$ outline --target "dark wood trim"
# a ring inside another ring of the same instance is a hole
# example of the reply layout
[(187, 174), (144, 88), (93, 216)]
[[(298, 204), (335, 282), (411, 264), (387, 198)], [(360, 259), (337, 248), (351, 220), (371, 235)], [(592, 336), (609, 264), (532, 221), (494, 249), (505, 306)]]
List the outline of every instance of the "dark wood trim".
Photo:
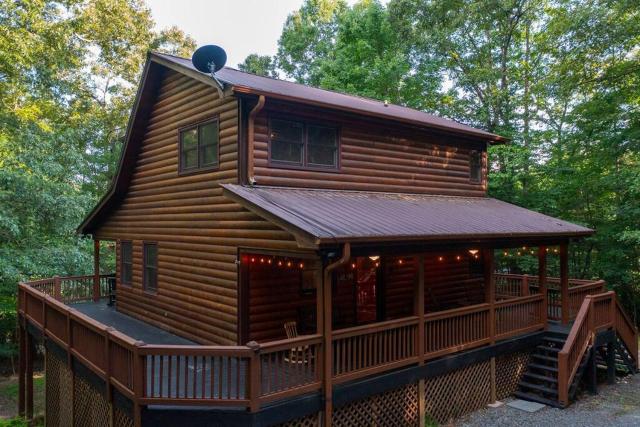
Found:
[[(208, 172), (219, 170), (220, 166), (220, 125), (219, 114), (206, 119), (183, 126), (177, 129), (178, 153), (178, 176), (185, 176)], [(200, 167), (200, 127), (214, 122), (217, 124), (218, 136), (218, 141), (216, 145), (217, 156), (217, 160), (215, 164)], [(195, 128), (197, 133), (197, 150), (198, 166), (194, 168), (184, 169), (182, 162), (182, 142), (181, 133), (192, 129)]]
[(237, 344), (242, 345), (247, 343), (249, 338), (249, 273), (248, 265), (240, 261), (242, 256), (243, 250), (239, 247), (237, 251), (238, 276), (237, 329)]

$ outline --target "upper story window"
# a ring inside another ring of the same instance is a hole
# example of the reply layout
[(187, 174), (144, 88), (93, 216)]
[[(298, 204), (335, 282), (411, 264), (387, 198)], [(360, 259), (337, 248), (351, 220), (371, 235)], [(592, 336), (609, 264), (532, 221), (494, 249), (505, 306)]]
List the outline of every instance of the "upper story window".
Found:
[(187, 172), (212, 169), (217, 167), (219, 162), (219, 127), (218, 120), (214, 119), (206, 122), (201, 123), (184, 128), (179, 131), (179, 139), (180, 151), (179, 168), (180, 172)]
[(121, 283), (129, 286), (132, 282), (132, 267), (133, 263), (132, 256), (132, 242), (128, 241), (122, 241), (120, 245), (121, 267)]
[(271, 163), (285, 166), (338, 169), (338, 128), (297, 121), (278, 119), (270, 119), (269, 159)]
[(470, 151), (469, 168), (469, 177), (471, 182), (476, 183), (482, 183), (482, 151)]
[(145, 290), (151, 292), (157, 292), (157, 274), (158, 256), (157, 244), (153, 243), (144, 243), (143, 248), (143, 285)]

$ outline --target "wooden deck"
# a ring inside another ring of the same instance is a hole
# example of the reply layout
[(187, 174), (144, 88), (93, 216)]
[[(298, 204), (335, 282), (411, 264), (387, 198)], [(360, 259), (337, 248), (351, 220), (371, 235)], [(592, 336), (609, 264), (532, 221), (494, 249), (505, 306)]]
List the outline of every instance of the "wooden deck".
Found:
[[(323, 336), (309, 335), (293, 339), (240, 346), (215, 346), (199, 345), (115, 311), (106, 305), (106, 289), (103, 285), (97, 299), (83, 288), (93, 287), (93, 276), (66, 281), (62, 279), (49, 279), (19, 285), (19, 309), (21, 317), (42, 331), (44, 335), (137, 405), (194, 405), (243, 407), (253, 411), (273, 401), (322, 390), (325, 372), (324, 365)], [(332, 339), (331, 382), (336, 385), (410, 366), (416, 366), (441, 357), (493, 344), (499, 341), (546, 329), (549, 315), (544, 296), (535, 292), (534, 286), (524, 289), (521, 277), (518, 287), (522, 292), (500, 295), (495, 303), (486, 303), (426, 314), (333, 331)], [(602, 290), (603, 283), (575, 284), (569, 299), (577, 301), (584, 292), (595, 293)], [(509, 277), (505, 283), (515, 283), (516, 277)]]

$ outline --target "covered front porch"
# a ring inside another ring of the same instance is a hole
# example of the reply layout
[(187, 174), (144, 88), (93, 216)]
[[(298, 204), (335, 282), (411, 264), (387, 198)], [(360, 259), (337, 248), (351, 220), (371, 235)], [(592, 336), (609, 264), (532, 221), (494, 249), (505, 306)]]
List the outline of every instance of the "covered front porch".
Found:
[[(485, 244), (459, 245), (455, 248), (436, 247), (418, 252), (403, 252), (400, 247), (354, 248), (347, 244), (339, 260), (325, 266), (326, 281), (321, 278), (323, 259), (265, 251), (246, 251), (241, 254), (241, 278), (246, 299), (240, 315), (243, 332), (240, 343), (254, 342), (264, 346), (271, 342), (295, 338), (300, 340), (306, 351), (315, 353), (321, 347), (320, 336), (331, 349), (331, 374), (338, 383), (415, 363), (419, 363), (545, 329), (549, 322), (568, 325), (575, 317), (585, 297), (605, 292), (604, 281), (569, 279), (568, 274), (567, 244), (525, 246), (527, 255), (538, 260), (538, 275), (509, 274), (499, 259), (503, 253), (517, 254), (523, 246), (521, 240), (508, 246), (492, 247)], [(552, 265), (559, 265), (560, 277), (547, 277), (549, 259), (553, 257)], [(313, 363), (310, 357), (305, 363)]]

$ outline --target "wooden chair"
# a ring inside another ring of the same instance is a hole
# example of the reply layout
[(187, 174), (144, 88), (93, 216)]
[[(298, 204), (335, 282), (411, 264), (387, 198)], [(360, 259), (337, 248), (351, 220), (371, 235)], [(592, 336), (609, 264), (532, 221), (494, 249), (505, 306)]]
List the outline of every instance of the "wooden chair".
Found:
[[(309, 352), (309, 346), (299, 346), (301, 347), (292, 348), (289, 352), (289, 356), (284, 358), (285, 362), (296, 364), (305, 364), (310, 362), (311, 356)], [(284, 323), (284, 328), (288, 339), (298, 338), (297, 322), (292, 321)]]

